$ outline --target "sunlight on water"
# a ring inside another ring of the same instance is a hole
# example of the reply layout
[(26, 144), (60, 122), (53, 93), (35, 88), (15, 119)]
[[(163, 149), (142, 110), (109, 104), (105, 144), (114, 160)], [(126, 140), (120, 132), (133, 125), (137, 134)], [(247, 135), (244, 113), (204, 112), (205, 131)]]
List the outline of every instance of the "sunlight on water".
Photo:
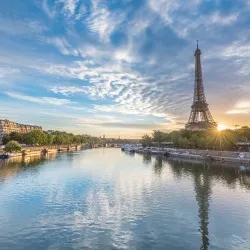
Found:
[(0, 166), (0, 249), (117, 249), (249, 249), (250, 243), (250, 222), (249, 218), (250, 198), (250, 178), (246, 176), (241, 176), (233, 169), (192, 162), (170, 161), (157, 157), (152, 157), (148, 155), (126, 154), (117, 149), (95, 149), (80, 152), (59, 154), (46, 160), (35, 159), (22, 164), (14, 162)]

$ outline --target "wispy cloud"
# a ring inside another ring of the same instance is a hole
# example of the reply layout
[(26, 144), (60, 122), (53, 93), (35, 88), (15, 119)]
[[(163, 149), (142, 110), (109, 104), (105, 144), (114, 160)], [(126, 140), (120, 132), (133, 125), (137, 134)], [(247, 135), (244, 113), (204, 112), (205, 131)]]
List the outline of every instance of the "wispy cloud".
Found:
[(12, 98), (25, 101), (41, 104), (46, 104), (60, 106), (60, 105), (64, 105), (72, 103), (69, 99), (63, 99), (48, 97), (36, 97), (25, 95), (19, 93), (13, 92), (5, 92), (6, 95)]
[(242, 115), (250, 114), (250, 101), (246, 100), (245, 101), (241, 101), (237, 103), (233, 109), (227, 111), (226, 113), (230, 115), (235, 115), (244, 114)]
[(124, 12), (120, 12), (114, 11), (113, 12), (109, 11), (105, 3), (105, 1), (97, 0), (92, 0), (92, 8), (90, 16), (88, 17), (86, 21), (90, 30), (97, 33), (100, 37), (101, 40), (106, 42), (109, 41), (111, 33), (117, 28), (117, 26), (123, 22), (125, 17), (125, 13)]
[(48, 0), (42, 0), (42, 8), (47, 15), (51, 18), (53, 18), (54, 17), (56, 13), (55, 10), (51, 10), (48, 4)]
[(6, 33), (10, 35), (34, 35), (34, 36), (42, 33), (46, 31), (48, 29), (47, 28), (42, 22), (38, 21), (31, 20), (29, 19), (25, 20), (15, 19), (4, 18), (0, 17), (0, 32)]
[(73, 55), (77, 56), (78, 54), (78, 53), (77, 49), (74, 49), (64, 37), (50, 37), (52, 38), (47, 38), (46, 41), (48, 44), (52, 44), (53, 45), (59, 50), (61, 54), (66, 55)]
[(59, 4), (62, 4), (63, 6), (63, 11), (64, 15), (70, 16), (74, 16), (76, 11), (77, 5), (78, 7), (79, 0), (57, 0), (58, 5)]
[(20, 72), (20, 70), (18, 69), (7, 67), (0, 67), (0, 78), (1, 78), (11, 75), (16, 74)]
[[(0, 19), (0, 34), (3, 44), (0, 55), (0, 61), (4, 66), (0, 68), (0, 78), (9, 85), (1, 84), (1, 89), (8, 89), (5, 98), (9, 97), (33, 103), (54, 105), (59, 111), (60, 107), (67, 107), (64, 113), (74, 113), (81, 116), (93, 116), (93, 121), (89, 118), (81, 122), (90, 128), (95, 123), (95, 129), (108, 128), (115, 130), (116, 126), (127, 124), (127, 130), (132, 130), (134, 123), (144, 123), (139, 125), (144, 132), (152, 126), (163, 129), (183, 126), (188, 117), (192, 100), (194, 75), (193, 77), (194, 61), (193, 54), (196, 44), (196, 39), (199, 39), (202, 52), (204, 80), (207, 98), (213, 114), (215, 109), (218, 120), (227, 114), (248, 114), (249, 106), (232, 105), (229, 103), (238, 103), (245, 98), (247, 101), (249, 69), (249, 42), (250, 36), (248, 18), (249, 5), (244, 1), (231, 1), (227, 8), (218, 2), (211, 3), (199, 0), (191, 0), (184, 4), (182, 0), (113, 1), (101, 0), (43, 0), (35, 4), (31, 1), (28, 5), (23, 6), (23, 15), (8, 16), (8, 13)], [(34, 81), (39, 87), (39, 93), (29, 90)], [(105, 119), (116, 116), (117, 121), (109, 121), (107, 126)], [(95, 117), (101, 114), (107, 116), (102, 120)], [(231, 98), (220, 98), (221, 93)], [(76, 101), (77, 105), (68, 105)], [(17, 13), (15, 6), (10, 6)], [(132, 123), (126, 119), (133, 119)], [(25, 8), (31, 8), (28, 12)]]

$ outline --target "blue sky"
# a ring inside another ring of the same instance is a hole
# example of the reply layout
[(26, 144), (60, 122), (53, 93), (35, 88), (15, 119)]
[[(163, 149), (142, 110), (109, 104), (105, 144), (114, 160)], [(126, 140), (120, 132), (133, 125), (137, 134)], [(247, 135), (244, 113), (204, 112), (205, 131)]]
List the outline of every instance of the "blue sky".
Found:
[(194, 51), (198, 38), (202, 54), (203, 73), (206, 95), (213, 117), (218, 123), (230, 127), (236, 124), (250, 126), (250, 0), (143, 0), (38, 0), (28, 1), (8, 0), (0, 2), (0, 117), (24, 123), (41, 125), (45, 129), (57, 129), (77, 133), (127, 138), (138, 137), (155, 129), (169, 131), (183, 127), (188, 118), (192, 102), (194, 75)]

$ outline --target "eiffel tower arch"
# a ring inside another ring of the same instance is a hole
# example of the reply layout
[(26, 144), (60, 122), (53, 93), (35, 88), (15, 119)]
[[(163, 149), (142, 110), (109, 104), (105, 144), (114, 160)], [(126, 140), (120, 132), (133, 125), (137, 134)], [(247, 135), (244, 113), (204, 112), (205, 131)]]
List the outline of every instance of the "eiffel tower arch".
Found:
[(202, 73), (201, 60), (201, 49), (200, 51), (198, 44), (198, 40), (197, 42), (197, 48), (194, 55), (195, 57), (195, 77), (194, 92), (193, 103), (191, 107), (191, 113), (187, 124), (185, 128), (189, 130), (199, 130), (216, 129), (218, 124), (214, 121), (209, 109), (208, 106), (205, 95), (203, 81)]

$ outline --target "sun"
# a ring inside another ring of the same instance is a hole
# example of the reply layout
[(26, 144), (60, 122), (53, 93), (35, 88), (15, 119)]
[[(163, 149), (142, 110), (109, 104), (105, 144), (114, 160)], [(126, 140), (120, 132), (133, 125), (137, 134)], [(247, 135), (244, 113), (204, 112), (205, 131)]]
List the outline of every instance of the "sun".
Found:
[(222, 124), (218, 124), (217, 130), (220, 131), (227, 129), (227, 127), (226, 126)]

